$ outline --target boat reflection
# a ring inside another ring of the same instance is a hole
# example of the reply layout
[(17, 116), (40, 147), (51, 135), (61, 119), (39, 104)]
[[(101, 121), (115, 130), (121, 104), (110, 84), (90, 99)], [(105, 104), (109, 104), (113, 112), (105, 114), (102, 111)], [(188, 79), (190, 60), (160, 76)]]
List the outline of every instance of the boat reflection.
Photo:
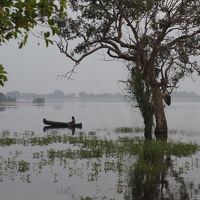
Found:
[(65, 127), (67, 126), (63, 127), (65, 126), (61, 127), (49, 126), (44, 126), (43, 128), (43, 132), (52, 131), (59, 130), (63, 129), (61, 130), (66, 130), (67, 129), (71, 130), (73, 136), (75, 134), (76, 128), (75, 127), (71, 128)]
[(69, 123), (63, 122), (52, 121), (46, 120), (44, 117), (43, 119), (43, 123), (46, 125), (48, 125), (43, 128), (43, 130), (44, 132), (48, 130), (63, 129), (70, 129), (72, 131), (72, 135), (74, 135), (76, 127), (77, 128), (82, 129), (82, 123), (73, 123), (72, 125), (70, 121)]

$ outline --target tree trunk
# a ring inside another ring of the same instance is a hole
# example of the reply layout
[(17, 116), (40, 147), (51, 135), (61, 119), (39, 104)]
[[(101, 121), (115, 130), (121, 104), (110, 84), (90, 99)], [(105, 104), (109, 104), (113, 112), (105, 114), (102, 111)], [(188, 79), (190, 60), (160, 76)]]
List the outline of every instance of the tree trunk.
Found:
[(144, 130), (144, 135), (145, 139), (150, 140), (152, 140), (152, 134), (153, 120), (153, 116), (152, 119), (149, 118), (145, 120), (144, 118), (144, 127), (145, 125)]
[(167, 127), (167, 122), (164, 109), (162, 93), (159, 87), (155, 86), (152, 88), (153, 92), (153, 98), (155, 109), (155, 120), (156, 122), (155, 135), (157, 139), (167, 139), (168, 128)]

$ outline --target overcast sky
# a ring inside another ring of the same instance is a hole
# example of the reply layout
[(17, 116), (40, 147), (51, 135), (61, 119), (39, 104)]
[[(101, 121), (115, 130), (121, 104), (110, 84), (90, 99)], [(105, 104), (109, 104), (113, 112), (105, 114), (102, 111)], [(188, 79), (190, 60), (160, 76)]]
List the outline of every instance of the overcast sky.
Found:
[[(64, 74), (72, 69), (74, 63), (65, 57), (65, 55), (60, 53), (57, 47), (50, 45), (47, 49), (42, 41), (38, 46), (36, 38), (31, 38), (26, 46), (22, 49), (18, 49), (17, 43), (12, 41), (0, 47), (0, 63), (3, 64), (8, 74), (8, 82), (6, 82), (5, 87), (0, 89), (0, 91), (5, 93), (11, 91), (17, 90), (21, 92), (46, 93), (51, 93), (55, 90), (62, 90), (65, 94), (73, 92), (77, 93), (83, 91), (90, 93), (112, 93), (123, 92), (122, 86), (119, 82), (119, 80), (126, 80), (128, 76), (128, 72), (123, 62), (117, 61), (104, 61), (102, 55), (96, 54), (83, 60), (81, 64), (77, 66), (76, 75), (75, 73), (72, 80), (56, 76)], [(184, 80), (180, 85), (180, 90), (193, 91), (200, 94), (200, 77), (195, 81), (188, 79)]]

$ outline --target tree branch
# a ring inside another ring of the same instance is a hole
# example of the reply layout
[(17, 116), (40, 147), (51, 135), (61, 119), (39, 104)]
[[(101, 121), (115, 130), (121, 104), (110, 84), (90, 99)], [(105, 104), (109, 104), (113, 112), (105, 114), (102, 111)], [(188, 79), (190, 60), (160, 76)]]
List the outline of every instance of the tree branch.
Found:
[(188, 35), (183, 35), (177, 38), (165, 45), (166, 48), (169, 48), (176, 44), (180, 41), (185, 40), (191, 38), (196, 35), (199, 34), (200, 34), (200, 30), (196, 30), (198, 31), (195, 31), (192, 33)]

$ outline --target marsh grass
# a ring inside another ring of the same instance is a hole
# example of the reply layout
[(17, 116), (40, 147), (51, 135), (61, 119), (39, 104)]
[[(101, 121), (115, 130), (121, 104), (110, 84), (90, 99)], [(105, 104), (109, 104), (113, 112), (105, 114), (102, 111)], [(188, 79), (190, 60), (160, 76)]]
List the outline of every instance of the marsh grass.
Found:
[[(90, 134), (82, 134), (77, 136), (73, 136), (65, 134), (62, 135), (58, 134), (49, 134), (45, 136), (40, 137), (35, 135), (31, 133), (31, 135), (26, 134), (21, 137), (11, 137), (11, 135), (7, 133), (8, 134), (2, 134), (0, 138), (0, 146), (8, 146), (16, 144), (26, 146), (46, 146), (55, 143), (60, 143), (72, 145), (78, 147), (75, 153), (71, 149), (71, 157), (75, 156), (82, 157), (100, 157), (104, 155), (104, 154), (108, 156), (113, 155), (121, 155), (125, 154), (136, 155), (140, 155), (144, 148), (149, 152), (153, 152), (151, 154), (160, 153), (167, 155), (182, 156), (188, 156), (194, 153), (199, 150), (199, 146), (195, 144), (189, 143), (190, 144), (184, 143), (179, 143), (156, 141), (146, 141), (137, 137), (133, 138), (127, 137), (118, 137), (118, 139), (112, 140), (114, 139), (101, 138), (89, 133)], [(130, 131), (129, 127), (126, 131)]]
[[(177, 157), (186, 157), (190, 156), (199, 151), (199, 146), (195, 144), (189, 143), (179, 143), (156, 141), (146, 141), (140, 138), (136, 137), (132, 138), (128, 137), (118, 137), (118, 139), (112, 140), (114, 139), (102, 138), (98, 137), (92, 134), (81, 134), (77, 136), (73, 136), (65, 134), (61, 135), (56, 133), (49, 134), (41, 137), (39, 136), (35, 136), (33, 133), (29, 134), (17, 134), (13, 137), (7, 131), (6, 135), (5, 133), (0, 135), (0, 146), (5, 147), (12, 145), (20, 145), (25, 147), (32, 146), (47, 146), (46, 152), (34, 152), (33, 157), (35, 159), (43, 158), (44, 155), (46, 155), (47, 159), (54, 163), (56, 159), (63, 160), (70, 159), (74, 160), (78, 159), (105, 158), (111, 158), (120, 159), (124, 157), (135, 156), (141, 159), (148, 157), (148, 160), (152, 160), (156, 157), (163, 155), (167, 157), (173, 156)], [(20, 160), (13, 162), (17, 167), (19, 172), (25, 172), (29, 170), (30, 166), (29, 162), (25, 160)], [(48, 146), (52, 144), (67, 144), (66, 149), (62, 145), (62, 149), (53, 148)]]

